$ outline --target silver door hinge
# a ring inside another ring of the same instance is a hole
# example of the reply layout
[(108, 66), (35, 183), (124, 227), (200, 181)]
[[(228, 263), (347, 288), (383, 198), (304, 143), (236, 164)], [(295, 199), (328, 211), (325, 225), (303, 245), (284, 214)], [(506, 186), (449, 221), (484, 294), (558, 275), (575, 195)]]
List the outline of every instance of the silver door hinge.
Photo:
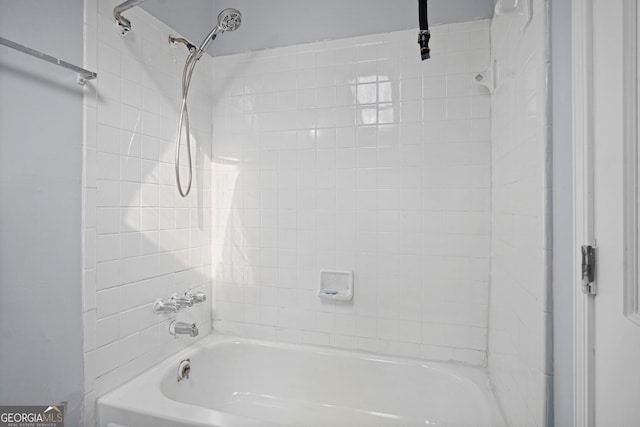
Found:
[(588, 245), (584, 245), (581, 247), (582, 255), (582, 293), (590, 295), (597, 295), (597, 286), (595, 282), (596, 253), (595, 247)]

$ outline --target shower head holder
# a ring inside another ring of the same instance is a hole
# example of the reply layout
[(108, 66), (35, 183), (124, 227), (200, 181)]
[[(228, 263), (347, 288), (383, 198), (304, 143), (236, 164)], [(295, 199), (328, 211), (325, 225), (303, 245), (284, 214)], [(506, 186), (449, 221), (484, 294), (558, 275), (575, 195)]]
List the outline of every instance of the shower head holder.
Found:
[(175, 48), (178, 47), (178, 44), (182, 44), (186, 46), (189, 52), (193, 54), (197, 49), (197, 46), (196, 46), (190, 42), (185, 38), (172, 35), (168, 35), (168, 40), (171, 46)]

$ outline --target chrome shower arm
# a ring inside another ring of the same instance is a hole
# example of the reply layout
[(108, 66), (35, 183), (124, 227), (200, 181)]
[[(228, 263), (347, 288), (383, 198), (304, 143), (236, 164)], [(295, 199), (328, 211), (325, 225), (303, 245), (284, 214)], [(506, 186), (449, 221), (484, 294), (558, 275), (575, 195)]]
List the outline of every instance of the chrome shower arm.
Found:
[(127, 0), (114, 8), (113, 14), (117, 24), (120, 30), (121, 35), (124, 36), (131, 30), (131, 22), (126, 18), (122, 16), (122, 13), (132, 8), (146, 0)]

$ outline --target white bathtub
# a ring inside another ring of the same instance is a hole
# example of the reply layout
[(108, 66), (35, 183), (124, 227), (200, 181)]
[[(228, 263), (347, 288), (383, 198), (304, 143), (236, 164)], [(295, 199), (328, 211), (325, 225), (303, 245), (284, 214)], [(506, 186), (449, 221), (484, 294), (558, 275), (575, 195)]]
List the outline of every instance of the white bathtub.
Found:
[[(459, 366), (315, 347), (276, 343), (213, 334), (97, 400), (98, 422), (101, 427), (128, 426), (176, 427), (181, 426), (355, 426), (359, 427), (392, 426), (504, 427), (503, 422), (483, 370)], [(177, 382), (177, 370), (180, 360), (190, 358), (191, 370), (189, 379)]]

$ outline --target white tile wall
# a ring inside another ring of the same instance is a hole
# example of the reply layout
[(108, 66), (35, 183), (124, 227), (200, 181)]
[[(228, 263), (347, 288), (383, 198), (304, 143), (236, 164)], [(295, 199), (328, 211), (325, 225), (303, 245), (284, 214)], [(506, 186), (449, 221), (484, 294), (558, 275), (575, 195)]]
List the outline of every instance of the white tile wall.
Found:
[(492, 155), (492, 249), (489, 336), (489, 367), (496, 394), (503, 407), (509, 426), (546, 426), (548, 421), (548, 398), (552, 383), (551, 348), (549, 344), (551, 318), (549, 296), (548, 260), (551, 248), (548, 238), (550, 183), (548, 179), (549, 151), (547, 94), (548, 58), (546, 2), (534, 0), (533, 20), (523, 33), (520, 29), (522, 22), (519, 16), (504, 15), (494, 18), (491, 29), (493, 57), (497, 62), (499, 79), (493, 98)]
[[(213, 62), (214, 99), (213, 118), (213, 272), (216, 298), (214, 328), (244, 335), (483, 365), (486, 360), (490, 226), (490, 97), (484, 88), (472, 84), (473, 78), (489, 61), (489, 20), (432, 28), (433, 59), (420, 63), (415, 30), (337, 40), (216, 58)], [(318, 275), (323, 268), (355, 271), (355, 296), (352, 303), (322, 301), (317, 297)]]
[(85, 61), (88, 68), (97, 70), (98, 79), (88, 84), (85, 90), (84, 263), (85, 381), (85, 425), (93, 425), (95, 416), (95, 398), (141, 372), (173, 352), (193, 342), (192, 338), (173, 338), (168, 331), (168, 323), (175, 318), (197, 322), (202, 338), (211, 329), (211, 306), (204, 304), (172, 316), (153, 314), (151, 306), (156, 298), (187, 290), (200, 290), (211, 296), (211, 57), (204, 56), (193, 74), (189, 102), (194, 158), (194, 187), (188, 199), (180, 198), (174, 183), (173, 160), (176, 123), (180, 101), (180, 84), (185, 52), (168, 46), (167, 37), (173, 31), (138, 7), (127, 12), (135, 28), (125, 39), (119, 35), (113, 23), (112, 11), (117, 2), (85, 0)]

